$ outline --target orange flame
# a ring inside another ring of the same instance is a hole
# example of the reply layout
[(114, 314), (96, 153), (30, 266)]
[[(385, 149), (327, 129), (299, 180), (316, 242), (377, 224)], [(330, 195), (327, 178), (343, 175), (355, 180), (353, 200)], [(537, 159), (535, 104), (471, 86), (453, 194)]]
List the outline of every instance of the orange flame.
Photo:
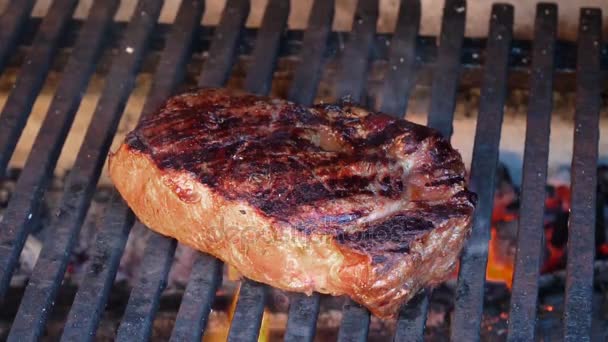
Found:
[(496, 230), (493, 226), (491, 232), (491, 239), (489, 243), (488, 258), (486, 273), (486, 280), (493, 282), (498, 282), (505, 283), (508, 288), (511, 290), (513, 273), (513, 260), (506, 260), (497, 251), (499, 243)]

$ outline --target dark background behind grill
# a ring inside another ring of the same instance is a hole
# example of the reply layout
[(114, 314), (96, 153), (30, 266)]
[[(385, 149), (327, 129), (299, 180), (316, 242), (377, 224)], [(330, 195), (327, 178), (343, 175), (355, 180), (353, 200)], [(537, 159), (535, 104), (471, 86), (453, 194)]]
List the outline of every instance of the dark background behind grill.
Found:
[[(489, 18), (490, 26), (487, 39), (464, 39), (466, 4), (461, 0), (446, 0), (438, 47), (430, 37), (419, 37), (420, 3), (415, 0), (403, 0), (395, 35), (376, 35), (378, 3), (372, 0), (359, 0), (350, 34), (330, 33), (333, 1), (315, 1), (307, 31), (284, 34), (289, 10), (288, 1), (270, 0), (258, 31), (242, 31), (250, 7), (245, 0), (230, 0), (217, 28), (198, 30), (204, 5), (199, 1), (185, 0), (178, 11), (176, 25), (155, 27), (163, 1), (141, 0), (128, 25), (110, 24), (118, 0), (98, 1), (86, 22), (69, 21), (77, 0), (55, 0), (43, 20), (28, 19), (33, 0), (11, 2), (0, 19), (0, 67), (21, 66), (15, 85), (0, 115), (0, 170), (5, 170), (47, 75), (63, 53), (62, 78), (0, 225), (0, 298), (5, 296), (14, 267), (49, 181), (80, 100), (104, 45), (115, 49), (100, 62), (105, 81), (92, 121), (66, 182), (64, 195), (50, 224), (54, 236), (45, 243), (14, 320), (9, 339), (17, 341), (41, 337), (67, 265), (68, 257), (85, 217), (107, 153), (139, 72), (148, 68), (154, 75), (141, 115), (150, 115), (161, 101), (189, 80), (192, 52), (208, 52), (196, 82), (202, 86), (221, 86), (227, 82), (237, 55), (244, 53), (252, 57), (242, 86), (251, 92), (268, 94), (279, 55), (301, 55), (286, 97), (306, 105), (314, 100), (327, 57), (335, 56), (337, 67), (332, 92), (334, 97), (349, 95), (359, 102), (399, 115), (405, 112), (416, 78), (428, 68), (430, 89), (429, 125), (450, 136), (458, 86), (462, 72), (471, 69), (481, 88), (471, 171), (471, 187), (480, 197), (472, 235), (462, 257), (451, 336), (454, 341), (478, 339), (483, 299), (485, 263), (501, 127), (510, 71), (533, 70), (524, 83), (534, 95), (529, 104), (528, 133), (524, 162), (522, 212), (510, 318), (509, 340), (534, 339), (539, 249), (542, 232), (542, 200), (546, 174), (554, 65), (560, 71), (555, 84), (574, 87), (577, 92), (572, 182), (573, 203), (570, 233), (564, 339), (577, 341), (591, 338), (591, 297), (593, 273), (593, 233), (599, 115), (606, 56), (601, 54), (601, 11), (593, 9), (581, 9), (578, 45), (555, 41), (557, 8), (547, 4), (538, 5), (534, 42), (512, 41), (514, 7), (507, 5), (495, 5)], [(115, 192), (108, 207), (93, 253), (93, 261), (75, 298), (63, 334), (65, 340), (93, 337), (106, 303), (134, 217)], [(138, 340), (150, 338), (151, 326), (175, 251), (175, 241), (153, 234), (148, 243), (138, 280), (131, 293), (116, 339)], [(172, 339), (200, 340), (214, 292), (220, 281), (220, 262), (200, 253), (178, 314)], [(245, 280), (230, 331), (231, 340), (256, 339), (267, 292), (266, 286)], [(291, 341), (313, 337), (320, 297), (293, 295), (286, 335)], [(423, 293), (403, 309), (397, 325), (396, 340), (422, 340), (428, 299)], [(339, 340), (364, 340), (368, 332), (369, 313), (355, 303), (346, 302)], [(366, 92), (370, 59), (386, 59), (388, 73), (377, 92)], [(155, 50), (160, 52), (155, 62), (146, 64), (145, 55)], [(58, 52), (68, 45), (72, 50)]]

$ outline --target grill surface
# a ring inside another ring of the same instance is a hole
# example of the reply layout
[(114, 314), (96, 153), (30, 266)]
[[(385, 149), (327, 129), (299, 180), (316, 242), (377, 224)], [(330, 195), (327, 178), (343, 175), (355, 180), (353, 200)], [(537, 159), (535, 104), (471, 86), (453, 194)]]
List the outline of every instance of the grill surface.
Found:
[[(46, 241), (25, 292), (8, 338), (12, 341), (34, 340), (41, 337), (91, 200), (116, 128), (152, 40), (162, 0), (140, 0), (114, 57), (99, 102), (71, 173), (66, 182), (63, 198), (48, 228), (54, 236)], [(577, 92), (574, 150), (572, 165), (572, 214), (570, 219), (563, 337), (571, 342), (591, 339), (591, 301), (593, 274), (596, 170), (601, 82), (601, 11), (593, 9), (581, 10), (576, 86)], [(490, 224), (502, 120), (510, 66), (514, 7), (500, 4), (492, 7), (471, 173), (471, 189), (480, 195), (471, 237), (462, 254), (451, 332), (452, 341), (479, 340)], [(553, 75), (556, 65), (557, 6), (550, 4), (539, 4), (537, 10), (533, 47), (522, 197), (508, 336), (509, 341), (534, 340), (544, 196), (547, 167), (549, 128), (552, 106)], [(99, 61), (119, 0), (96, 1), (74, 44), (71, 56), (0, 226), (0, 298), (4, 297), (21, 251), (48, 184), (85, 88)], [(114, 191), (92, 253), (92, 262), (76, 295), (61, 340), (94, 339), (132, 225), (141, 225)], [(56, 0), (39, 26), (16, 83), (0, 116), (0, 175), (4, 171), (53, 62), (77, 0)], [(446, 0), (431, 92), (428, 124), (450, 137), (462, 62), (466, 5), (465, 0)], [(402, 0), (396, 32), (390, 39), (387, 74), (375, 104), (381, 110), (397, 117), (406, 111), (409, 94), (417, 80), (421, 57), (426, 51), (418, 35), (420, 0)], [(132, 291), (116, 338), (120, 340), (144, 340), (150, 337), (153, 322), (176, 248), (176, 241), (151, 232), (141, 266), (142, 273)], [(199, 51), (199, 24), (204, 8), (204, 0), (183, 0), (175, 21), (168, 34), (141, 116), (150, 115), (183, 81), (194, 50)], [(359, 0), (352, 31), (341, 53), (334, 94), (349, 97), (364, 104), (370, 102), (366, 90), (369, 61), (377, 51), (376, 23), (378, 15), (378, 0)], [(299, 63), (288, 96), (290, 100), (307, 105), (313, 103), (332, 36), (331, 29), (334, 1), (316, 0), (302, 42)], [(199, 252), (170, 337), (175, 341), (201, 341), (216, 288), (221, 284), (221, 262)], [(199, 86), (221, 86), (227, 81), (244, 35), (250, 5), (248, 0), (228, 0), (221, 20), (206, 51), (208, 55), (198, 81)], [(285, 49), (285, 33), (289, 7), (288, 0), (269, 0), (261, 28), (257, 32), (245, 84), (246, 90), (260, 94), (268, 94), (279, 54)], [(266, 286), (246, 279), (241, 288), (228, 340), (257, 340), (268, 290)], [(12, 2), (0, 17), (0, 72), (4, 67), (25, 32), (34, 0)], [(314, 339), (320, 295), (291, 294), (286, 341), (310, 341)], [(400, 311), (395, 340), (423, 340), (429, 293), (423, 292)], [(350, 301), (345, 304), (338, 340), (347, 341), (367, 340), (370, 312)]]

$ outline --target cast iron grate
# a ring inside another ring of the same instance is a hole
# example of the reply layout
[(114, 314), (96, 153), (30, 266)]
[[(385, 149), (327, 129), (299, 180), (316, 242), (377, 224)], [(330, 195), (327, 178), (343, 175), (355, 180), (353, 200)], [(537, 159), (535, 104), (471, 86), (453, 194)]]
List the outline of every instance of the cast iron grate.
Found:
[[(163, 0), (140, 0), (110, 66), (103, 91), (73, 169), (68, 178), (57, 214), (49, 224), (54, 238), (46, 241), (25, 292), (8, 338), (12, 341), (40, 339), (90, 202), (113, 136), (154, 35)], [(471, 173), (471, 187), (480, 195), (472, 235), (462, 255), (451, 335), (453, 341), (479, 340), (494, 184), (509, 69), (512, 65), (513, 6), (495, 4), (492, 11), (486, 44), (482, 88)], [(568, 249), (567, 278), (563, 335), (569, 341), (590, 340), (596, 169), (601, 82), (601, 12), (596, 9), (582, 9), (580, 17), (576, 78), (577, 94), (572, 182), (573, 200)], [(4, 297), (41, 198), (46, 189), (85, 88), (105, 47), (119, 0), (95, 1), (86, 21), (80, 27), (60, 83), (0, 225), (0, 297)], [(557, 5), (540, 3), (537, 8), (530, 81), (531, 98), (527, 125), (522, 202), (508, 340), (534, 340), (536, 314), (542, 221), (552, 103), (553, 75), (556, 65)], [(93, 251), (93, 261), (77, 293), (63, 332), (62, 340), (94, 339), (131, 227), (138, 223), (118, 195), (114, 192)], [(14, 88), (0, 116), (0, 170), (4, 172), (70, 22), (77, 0), (55, 0), (36, 32)], [(462, 65), (466, 1), (446, 0), (432, 83), (428, 124), (450, 137)], [(376, 100), (377, 109), (396, 115), (406, 112), (408, 98), (419, 74), (421, 41), (418, 35), (421, 8), (419, 0), (402, 0), (396, 29), (386, 53), (389, 70)], [(117, 334), (119, 340), (148, 340), (177, 243), (154, 233), (147, 244), (141, 275), (133, 289)], [(182, 0), (175, 22), (170, 28), (143, 111), (147, 116), (182, 82), (196, 46), (204, 5), (203, 0)], [(340, 56), (334, 93), (365, 103), (368, 62), (377, 49), (378, 0), (358, 0), (352, 32)], [(334, 0), (316, 0), (301, 43), (300, 60), (287, 98), (305, 105), (314, 101), (331, 37)], [(221, 262), (207, 255), (199, 254), (177, 316), (171, 339), (201, 341), (216, 288), (221, 284)], [(252, 52), (252, 63), (244, 87), (253, 93), (268, 94), (277, 60), (285, 44), (289, 0), (269, 0)], [(228, 79), (239, 48), (250, 7), (248, 0), (229, 0), (208, 47), (208, 56), (198, 81), (201, 86), (222, 86)], [(247, 280), (242, 286), (228, 340), (257, 340), (267, 293), (267, 286)], [(12, 1), (0, 18), (0, 70), (4, 68), (24, 35), (34, 0)], [(292, 294), (286, 334), (286, 341), (313, 341), (320, 297)], [(395, 340), (422, 340), (429, 297), (425, 291), (402, 309), (397, 325)], [(344, 307), (339, 341), (365, 341), (369, 328), (370, 314), (358, 304), (349, 301)]]

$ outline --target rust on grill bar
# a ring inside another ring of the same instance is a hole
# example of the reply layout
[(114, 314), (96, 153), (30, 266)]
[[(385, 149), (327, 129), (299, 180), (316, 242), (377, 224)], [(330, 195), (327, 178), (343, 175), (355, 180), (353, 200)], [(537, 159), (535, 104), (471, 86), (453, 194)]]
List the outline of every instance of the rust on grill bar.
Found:
[[(550, 127), (553, 113), (553, 92), (559, 84), (559, 73), (576, 67), (576, 105), (571, 173), (571, 208), (567, 233), (562, 324), (557, 335), (568, 341), (593, 340), (593, 310), (596, 222), (596, 205), (597, 171), (602, 83), (608, 55), (602, 52), (602, 12), (597, 9), (581, 9), (577, 44), (557, 40), (558, 8), (554, 3), (537, 4), (533, 42), (513, 41), (513, 5), (493, 4), (487, 40), (464, 38), (467, 0), (445, 0), (439, 37), (420, 37), (421, 0), (401, 0), (394, 34), (376, 34), (381, 4), (380, 0), (357, 0), (352, 32), (332, 32), (336, 0), (314, 0), (306, 31), (287, 30), (290, 0), (268, 0), (260, 29), (245, 29), (251, 5), (251, 0), (227, 0), (217, 28), (201, 27), (206, 0), (182, 0), (173, 24), (158, 24), (164, 0), (139, 0), (129, 24), (113, 22), (121, 0), (94, 1), (85, 20), (71, 19), (79, 0), (53, 0), (44, 19), (29, 17), (36, 0), (10, 1), (0, 17), (0, 72), (19, 66), (16, 80), (0, 116), (0, 179), (4, 174), (49, 73), (58, 69), (62, 74), (30, 153), (0, 216), (0, 307), (4, 313), (7, 294), (28, 235), (42, 216), (43, 197), (52, 185), (54, 171), (88, 83), (97, 69), (106, 81), (74, 164), (64, 184), (59, 203), (44, 228), (53, 236), (44, 242), (21, 298), (16, 302), (7, 340), (14, 341), (43, 339), (69, 264), (95, 193), (104, 162), (139, 73), (155, 71), (140, 117), (152, 115), (165, 99), (190, 80), (188, 71), (203, 60), (202, 69), (195, 83), (203, 87), (225, 86), (240, 55), (249, 55), (244, 83), (245, 90), (265, 96), (271, 92), (275, 70), (283, 70), (278, 57), (298, 57), (286, 98), (306, 106), (315, 101), (328, 58), (337, 60), (337, 73), (329, 88), (336, 99), (346, 98), (398, 117), (404, 115), (416, 84), (430, 85), (428, 124), (448, 137), (452, 135), (457, 92), (463, 71), (482, 67), (481, 89), (470, 173), (470, 187), (479, 197), (472, 233), (460, 260), (449, 333), (451, 341), (480, 341), (487, 289), (486, 270), (490, 232), (496, 233), (492, 218), (502, 123), (510, 76), (530, 70), (523, 173), (517, 227), (509, 308), (503, 334), (510, 341), (533, 340), (551, 330), (544, 326), (536, 327), (546, 305), (537, 303), (543, 298), (541, 269), (545, 236)], [(130, 233), (148, 230), (136, 220), (117, 192), (112, 191), (89, 255), (90, 262), (63, 324), (62, 341), (94, 340), (109, 301)], [(116, 340), (151, 340), (178, 242), (150, 231), (149, 236), (122, 316), (114, 329)], [(283, 337), (288, 341), (311, 341), (321, 338), (317, 325), (322, 323), (327, 299), (340, 320), (335, 332), (339, 341), (364, 341), (373, 336), (375, 320), (367, 309), (352, 301), (290, 292)], [(170, 341), (201, 341), (222, 293), (222, 262), (205, 253), (196, 253), (187, 284), (175, 306)], [(244, 278), (233, 301), (234, 311), (226, 331), (229, 341), (254, 341), (268, 336), (265, 317), (275, 305), (269, 286)], [(428, 341), (435, 300), (426, 289), (402, 307), (394, 326), (394, 341)], [(381, 82), (370, 81), (371, 70), (386, 68)]]
[(577, 57), (577, 91), (572, 168), (572, 202), (567, 249), (568, 254), (565, 296), (564, 327), (564, 341), (591, 341), (591, 328), (592, 296), (594, 272), (593, 266), (595, 239), (595, 212), (597, 177), (596, 165), (598, 158), (599, 118), (601, 99), (602, 74), (600, 70), (600, 56), (602, 37), (602, 12), (596, 9), (582, 9), (579, 24), (579, 41)]
[(553, 96), (553, 79), (554, 59), (557, 24), (557, 6), (550, 4), (538, 4), (536, 12), (535, 30), (530, 91), (530, 100), (528, 109), (524, 158), (522, 189), (520, 207), (522, 208), (518, 226), (516, 259), (513, 277), (513, 287), (510, 304), (509, 323), (510, 327), (508, 339), (512, 341), (530, 340), (534, 339), (537, 306), (538, 282), (541, 265), (541, 255), (544, 232), (543, 228), (545, 189), (549, 147), (549, 138)]
[(469, 341), (478, 339), (479, 335), (484, 295), (485, 273), (487, 260), (488, 242), (490, 234), (490, 221), (493, 207), (494, 189), (504, 104), (506, 98), (509, 51), (512, 39), (513, 7), (509, 5), (493, 5), (487, 47), (487, 57), (482, 84), (472, 163), (470, 173), (470, 187), (478, 196), (478, 202), (473, 222), (473, 230), (462, 254), (456, 292), (454, 318), (451, 331), (451, 340), (456, 341)]

